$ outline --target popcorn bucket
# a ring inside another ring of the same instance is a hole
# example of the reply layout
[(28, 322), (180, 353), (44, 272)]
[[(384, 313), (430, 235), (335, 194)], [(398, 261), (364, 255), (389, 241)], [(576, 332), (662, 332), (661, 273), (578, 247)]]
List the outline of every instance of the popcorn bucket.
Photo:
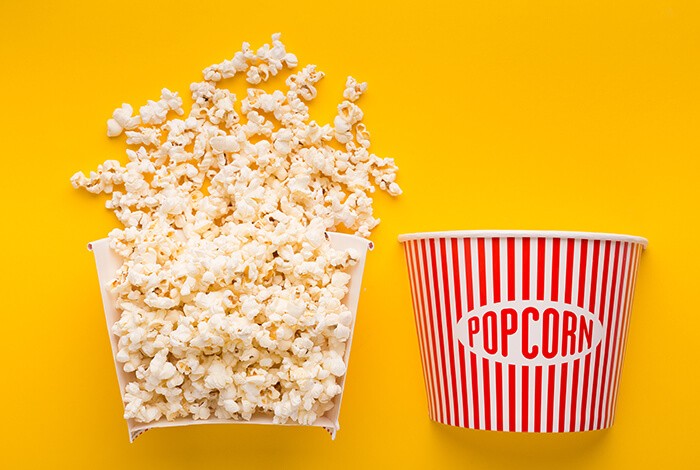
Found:
[[(135, 379), (134, 373), (126, 373), (116, 359), (118, 348), (118, 337), (111, 332), (112, 325), (120, 318), (120, 313), (116, 311), (113, 298), (107, 287), (116, 274), (122, 263), (121, 259), (109, 248), (109, 240), (105, 238), (91, 243), (87, 246), (95, 256), (101, 293), (117, 376), (123, 400), (126, 385)], [(359, 261), (347, 271), (351, 276), (348, 295), (342, 300), (352, 313), (353, 317), (350, 336), (347, 342), (344, 358), (346, 365), (348, 363), (362, 279), (367, 250), (371, 250), (374, 246), (370, 241), (360, 237), (346, 234), (328, 232), (333, 248), (343, 250), (353, 248), (360, 254)], [(155, 428), (207, 424), (276, 424), (270, 415), (254, 415), (250, 421), (212, 418), (204, 420), (197, 420), (190, 418), (181, 418), (171, 421), (163, 419), (149, 423), (140, 423), (133, 419), (127, 419), (130, 442), (147, 430)], [(338, 380), (343, 391), (334, 398), (334, 407), (323, 416), (319, 417), (311, 426), (321, 427), (328, 431), (333, 439), (340, 427), (338, 419), (347, 373)], [(283, 425), (291, 426), (300, 424), (291, 422)]]
[(609, 427), (613, 422), (638, 264), (647, 240), (633, 236), (591, 233), (532, 231), (459, 231), (400, 235), (406, 255), (416, 324), (431, 419), (444, 424), (474, 429), (525, 432), (564, 432), (597, 430)]

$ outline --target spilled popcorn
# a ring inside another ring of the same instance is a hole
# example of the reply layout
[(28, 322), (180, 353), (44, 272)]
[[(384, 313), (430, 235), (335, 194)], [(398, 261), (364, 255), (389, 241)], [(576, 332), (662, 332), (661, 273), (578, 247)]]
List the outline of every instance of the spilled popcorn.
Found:
[(317, 97), (316, 83), (325, 75), (311, 64), (286, 78), (287, 89), (270, 93), (252, 87), (241, 101), (219, 82), (240, 75), (254, 86), (299, 63), (275, 34), (271, 43), (253, 51), (247, 42), (232, 58), (204, 69), (204, 81), (190, 85), (193, 104), (186, 118), (181, 97), (164, 88), (159, 99), (141, 107), (137, 115), (128, 103), (116, 109), (107, 124), (108, 137), (126, 135), (128, 164), (109, 159), (88, 176), (78, 172), (70, 179), (74, 187), (112, 195), (106, 204), (125, 227), (109, 232), (110, 245), (124, 260), (110, 286), (120, 318), (111, 329), (119, 338), (117, 361), (136, 378), (125, 389), (125, 417), (144, 423), (181, 418), (249, 420), (255, 414), (271, 415), (276, 423), (311, 424), (333, 407), (333, 400), (341, 391), (339, 380), (345, 373), (344, 351), (351, 333), (352, 314), (343, 303), (351, 277), (345, 271), (357, 261), (357, 252), (332, 249), (325, 231), (342, 229), (366, 237), (380, 221), (373, 217), (372, 196), (376, 186), (394, 196), (399, 195), (394, 159), (380, 158), (368, 151), (370, 144), (361, 109), (355, 104), (367, 86), (349, 77), (333, 125), (321, 125), (310, 119), (307, 102)]

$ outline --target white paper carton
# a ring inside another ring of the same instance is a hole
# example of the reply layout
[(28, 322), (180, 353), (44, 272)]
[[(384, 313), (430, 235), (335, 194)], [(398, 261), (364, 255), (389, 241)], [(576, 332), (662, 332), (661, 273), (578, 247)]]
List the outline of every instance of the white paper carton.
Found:
[[(114, 300), (106, 286), (112, 281), (122, 263), (121, 259), (109, 248), (109, 241), (105, 238), (91, 243), (87, 246), (94, 253), (104, 309), (120, 391), (123, 399), (126, 385), (135, 379), (134, 373), (127, 373), (116, 360), (118, 337), (111, 332), (112, 325), (121, 317), (114, 307)], [(353, 314), (350, 337), (345, 350), (344, 361), (348, 364), (363, 273), (367, 251), (373, 248), (371, 241), (356, 236), (338, 233), (328, 233), (333, 247), (337, 249), (354, 248), (360, 255), (359, 261), (348, 270), (351, 277), (348, 293), (343, 302)], [(274, 424), (270, 415), (254, 415), (250, 421), (219, 419), (196, 420), (189, 418), (181, 418), (171, 421), (163, 419), (149, 423), (140, 423), (132, 419), (127, 419), (130, 442), (144, 432), (150, 429), (166, 427), (209, 424)], [(343, 392), (333, 399), (335, 406), (323, 416), (318, 418), (311, 426), (321, 427), (328, 430), (333, 440), (339, 428), (339, 415)], [(339, 379), (343, 391), (347, 373)], [(299, 426), (296, 422), (284, 425)]]

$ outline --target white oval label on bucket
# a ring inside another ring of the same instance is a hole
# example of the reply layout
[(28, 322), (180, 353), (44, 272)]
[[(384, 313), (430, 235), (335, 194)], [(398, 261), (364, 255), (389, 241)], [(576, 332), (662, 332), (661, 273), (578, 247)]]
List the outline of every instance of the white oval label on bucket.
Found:
[(592, 351), (603, 338), (603, 326), (594, 314), (576, 306), (560, 302), (529, 300), (519, 300), (495, 303), (474, 309), (460, 319), (455, 328), (455, 336), (469, 350), (478, 356), (508, 364), (523, 365), (541, 365), (563, 363), (584, 357)]

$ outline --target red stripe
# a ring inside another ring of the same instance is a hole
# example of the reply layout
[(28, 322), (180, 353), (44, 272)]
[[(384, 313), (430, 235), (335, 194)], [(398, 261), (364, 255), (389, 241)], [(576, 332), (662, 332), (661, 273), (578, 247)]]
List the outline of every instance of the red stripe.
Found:
[[(594, 412), (598, 394), (599, 373), (601, 362), (601, 351), (603, 342), (601, 341), (596, 348), (596, 354), (595, 365), (593, 371), (593, 380), (588, 430), (594, 430), (594, 425), (595, 414)], [(603, 268), (603, 276), (601, 286), (601, 298), (597, 310), (600, 322), (604, 325), (604, 306), (606, 301), (608, 272), (609, 268), (609, 258), (611, 241), (607, 239), (604, 243)]]
[(501, 301), (501, 291), (500, 286), (501, 282), (500, 263), (500, 238), (492, 238), (492, 245), (493, 281), (494, 295), (493, 302), (497, 303)]
[(600, 240), (593, 241), (592, 266), (592, 281), (590, 294), (589, 299), (589, 305), (588, 309), (593, 313), (595, 308), (595, 300), (597, 293), (597, 289), (598, 267), (600, 251)]
[[(507, 253), (506, 252), (507, 267), (507, 300), (511, 301), (515, 299), (515, 240), (512, 236), (506, 239)], [(516, 366), (511, 363), (508, 367), (508, 380), (509, 426), (508, 428), (511, 432), (516, 430)]]
[(545, 247), (546, 239), (540, 238), (536, 241), (538, 242), (537, 257), (537, 300), (544, 300), (544, 292), (545, 270)]
[[(537, 300), (544, 300), (545, 267), (545, 248), (544, 243), (541, 243), (546, 240), (541, 238), (537, 240), (537, 266), (536, 271), (537, 281)], [(552, 282), (554, 285), (554, 280)]]
[(613, 313), (614, 293), (617, 281), (617, 271), (619, 263), (619, 253), (620, 243), (615, 241), (615, 249), (613, 257), (613, 261), (612, 280), (609, 293), (608, 306), (608, 314), (606, 318), (606, 333), (604, 337), (604, 353), (602, 365), (602, 373), (599, 386), (598, 399), (598, 410), (597, 429), (601, 429), (602, 419), (602, 411), (606, 382), (605, 378), (607, 374), (609, 359), (609, 343), (611, 339), (611, 329), (613, 321), (612, 317)]
[(522, 238), (522, 254), (523, 258), (522, 279), (523, 277), (522, 294), (523, 300), (529, 300), (530, 296), (530, 238)]
[[(537, 300), (544, 300), (544, 283), (545, 275), (544, 268), (545, 254), (539, 243), (540, 239), (538, 239), (536, 274), (536, 296)], [(551, 432), (552, 426), (553, 404), (553, 394), (554, 382), (552, 378), (554, 373), (554, 366), (549, 366), (548, 385), (546, 399), (547, 403), (546, 408), (547, 412), (546, 431)], [(536, 401), (542, 401), (541, 393), (536, 394)], [(535, 404), (541, 409), (542, 405)], [(537, 368), (545, 366), (537, 366)]]
[(440, 302), (440, 289), (437, 270), (438, 256), (436, 250), (435, 239), (430, 239), (430, 245), (432, 256), (431, 268), (432, 276), (432, 292), (435, 303), (435, 309), (434, 320), (437, 325), (439, 344), (439, 357), (441, 364), (442, 377), (439, 383), (439, 391), (442, 397), (443, 413), (442, 423), (449, 424), (451, 421), (451, 412), (449, 407), (449, 403), (448, 393), (449, 389), (445, 349), (445, 337), (442, 324), (444, 316)]
[(605, 402), (604, 412), (603, 414), (606, 418), (603, 422), (607, 428), (608, 425), (607, 419), (609, 415), (610, 398), (613, 392), (613, 379), (617, 363), (617, 359), (619, 340), (619, 328), (621, 320), (621, 316), (624, 315), (624, 311), (621, 311), (621, 305), (624, 299), (622, 297), (626, 281), (625, 273), (629, 243), (625, 242), (624, 245), (622, 259), (622, 271), (617, 296), (617, 306), (614, 321), (615, 321), (614, 332), (611, 338), (613, 342), (610, 368), (607, 381), (607, 398)]
[[(458, 323), (464, 314), (462, 305), (461, 288), (462, 285), (460, 277), (458, 249), (459, 246), (458, 239), (454, 238), (452, 241), (452, 251), (453, 271), (455, 291), (456, 320)], [(462, 418), (462, 425), (466, 427), (468, 424), (468, 413), (467, 394), (464, 345), (457, 341), (460, 370), (460, 381), (463, 413)]]
[(478, 259), (479, 279), (479, 305), (480, 307), (485, 305), (487, 300), (486, 283), (485, 251), (485, 242), (484, 238), (477, 238)]
[(529, 387), (529, 374), (530, 368), (527, 366), (521, 366), (522, 386), (522, 394), (521, 421), (521, 427), (522, 431), (526, 432), (530, 430), (528, 422), (528, 403), (529, 395), (528, 397)]
[(470, 239), (464, 239), (464, 245), (466, 268), (465, 272), (466, 276), (467, 296), (467, 310), (468, 312), (474, 309), (474, 296), (473, 287), (472, 262), (472, 255), (471, 244)]
[(473, 414), (474, 418), (474, 429), (480, 429), (479, 395), (478, 381), (477, 370), (477, 358), (474, 353), (470, 353), (470, 364), (472, 387)]
[(496, 430), (501, 431), (503, 430), (503, 389), (502, 366), (501, 362), (496, 362), (495, 366), (496, 408)]
[[(560, 244), (561, 240), (557, 238), (552, 239), (552, 278), (559, 279), (560, 248)], [(558, 287), (559, 283), (557, 282), (552, 282), (551, 291), (551, 296), (552, 300), (557, 301), (559, 297)]]
[(586, 424), (585, 419), (587, 411), (588, 388), (589, 384), (590, 373), (591, 363), (592, 354), (587, 354), (584, 359), (584, 370), (582, 390), (581, 405), (579, 412), (580, 418), (579, 426), (575, 429), (572, 428), (572, 431), (582, 431), (586, 430)]
[[(587, 263), (587, 255), (588, 241), (583, 238), (580, 242), (579, 277), (578, 281), (577, 304), (582, 309), (585, 295), (585, 287)], [(569, 431), (574, 431), (577, 413), (578, 390), (580, 367), (581, 359), (576, 359), (573, 363), (573, 369), (571, 402), (569, 408), (570, 420), (569, 427)]]
[(463, 426), (467, 427), (469, 422), (469, 408), (467, 388), (467, 383), (466, 356), (466, 352), (464, 346), (458, 341), (458, 345), (460, 368), (460, 380), (462, 396), (462, 422)]
[(546, 432), (553, 432), (554, 412), (554, 397), (555, 377), (556, 369), (555, 365), (550, 365), (548, 368), (547, 409), (546, 428)]
[[(548, 370), (547, 410), (547, 432), (554, 432), (554, 420), (555, 410), (554, 406), (555, 396), (555, 378), (557, 367), (556, 365), (549, 365)], [(538, 300), (544, 300), (544, 287), (546, 271), (545, 260), (546, 240), (541, 237), (538, 241), (538, 265), (537, 269), (538, 281)], [(551, 300), (554, 301), (558, 300), (554, 295), (559, 291), (553, 286), (558, 286), (559, 280), (559, 267), (560, 259), (552, 259), (551, 296)], [(566, 290), (570, 289), (570, 283), (567, 283)], [(560, 389), (560, 407), (561, 405), (561, 387)], [(561, 410), (557, 410), (559, 415), (561, 415)], [(566, 365), (564, 363), (564, 371)]]
[[(524, 238), (521, 240), (522, 250), (522, 296), (523, 300), (528, 300), (529, 296), (530, 284), (529, 280), (530, 274), (530, 249), (529, 238)], [(522, 422), (522, 428), (524, 431), (529, 430), (528, 424), (529, 402), (529, 380), (530, 366), (522, 366), (522, 412), (521, 416)], [(536, 417), (539, 413), (538, 408), (540, 392), (536, 392), (535, 413)], [(539, 424), (535, 418), (537, 429), (539, 431)], [(539, 369), (541, 375), (541, 366), (534, 369)]]
[[(479, 280), (479, 306), (484, 306), (487, 301), (486, 285), (485, 246), (485, 238), (478, 238), (477, 241)], [(485, 429), (491, 430), (491, 414), (490, 379), (489, 362), (486, 358), (482, 358), (483, 392), (484, 403)]]
[[(566, 280), (567, 278), (565, 293), (564, 302), (568, 304), (572, 304), (572, 291), (573, 269), (574, 265), (573, 261), (574, 257), (574, 253), (575, 239), (568, 239), (567, 242), (566, 265)], [(583, 277), (583, 273), (580, 273), (581, 277)]]
[[(568, 239), (566, 243), (565, 274), (565, 279), (564, 302), (570, 305), (572, 296), (574, 256), (575, 239)], [(555, 301), (559, 300), (552, 294), (552, 300)], [(561, 260), (557, 259), (554, 264), (556, 265)], [(554, 286), (554, 279), (553, 284)]]
[[(435, 333), (434, 317), (430, 300), (431, 298), (429, 294), (426, 303), (428, 311), (428, 323), (430, 326), (430, 338), (432, 339), (433, 353), (431, 356), (433, 359), (433, 385), (436, 401), (435, 413), (438, 422), (443, 422), (442, 397), (438, 374), (437, 370), (440, 366), (436, 363), (437, 353), (437, 345)], [(422, 239), (421, 244), (421, 248), (423, 260), (424, 271), (427, 272), (430, 268), (428, 267), (426, 241)], [(430, 295), (430, 289), (429, 280), (425, 280), (426, 290)]]
[(568, 376), (568, 368), (569, 364), (565, 362), (561, 366), (560, 389), (559, 405), (558, 414), (558, 431), (563, 432), (564, 430), (566, 414), (565, 412), (566, 408), (566, 395)]
[(515, 412), (516, 404), (516, 370), (514, 364), (508, 364), (508, 395), (509, 411), (508, 416), (509, 420), (508, 431), (516, 431), (516, 410)]
[(409, 273), (409, 279), (410, 283), (416, 328), (420, 351), (420, 356), (426, 390), (426, 395), (429, 411), (432, 407), (430, 398), (429, 383), (429, 378), (426, 366), (426, 353), (423, 344), (423, 338), (420, 316), (419, 297), (419, 287), (417, 287), (417, 270), (414, 264), (412, 246), (416, 243), (413, 241), (404, 242), (404, 247)]
[[(493, 302), (497, 303), (501, 301), (501, 290), (500, 286), (501, 282), (500, 263), (500, 238), (491, 238), (492, 252), (492, 263), (493, 267), (492, 274), (494, 294)], [(496, 396), (496, 428), (499, 432), (503, 430), (503, 397), (504, 393), (503, 386), (503, 371), (502, 363), (496, 361), (495, 368)]]
[(451, 241), (452, 247), (452, 261), (455, 292), (456, 316), (456, 320), (459, 321), (464, 313), (462, 308), (461, 287), (462, 286), (460, 278), (459, 261), (459, 244), (457, 238), (453, 238)]
[[(457, 424), (456, 414), (458, 410), (457, 389), (454, 350), (454, 339), (452, 327), (452, 317), (453, 313), (451, 310), (449, 290), (447, 260), (446, 241), (443, 237), (440, 241), (442, 265), (443, 293), (446, 312), (446, 322), (449, 362), (448, 366), (450, 373), (452, 391), (452, 405), (455, 415), (453, 415), (451, 421), (453, 425)], [(455, 291), (457, 286), (455, 286)]]
[(579, 274), (578, 294), (577, 305), (582, 308), (584, 307), (585, 288), (587, 261), (588, 241), (584, 239), (581, 242), (581, 246)]
[(484, 397), (484, 408), (485, 416), (484, 429), (488, 430), (492, 430), (491, 423), (491, 395), (490, 390), (491, 386), (490, 381), (489, 366), (489, 362), (486, 358), (482, 358), (483, 391)]
[[(577, 411), (576, 407), (577, 403), (580, 366), (580, 359), (576, 359), (573, 363), (572, 380), (572, 393), (570, 407), (570, 421), (568, 431), (574, 431), (576, 422)], [(562, 419), (560, 425), (560, 430), (563, 430), (564, 423), (563, 414), (562, 415)]]
[[(472, 396), (472, 411), (474, 422), (474, 428), (479, 430), (480, 426), (479, 404), (478, 402), (479, 392), (477, 374), (476, 355), (470, 351), (471, 394)], [(474, 306), (473, 278), (472, 271), (472, 261), (471, 239), (464, 239), (465, 258), (466, 266), (466, 276), (467, 298), (468, 311), (473, 310)]]
[(543, 367), (538, 365), (535, 369), (535, 399), (534, 408), (535, 432), (541, 432), (541, 419), (542, 409), (541, 405), (542, 387), (542, 383)]
[(507, 239), (508, 280), (508, 300), (515, 300), (515, 239), (511, 237)]
[[(564, 284), (564, 302), (571, 305), (571, 298), (573, 289), (574, 277), (574, 249), (576, 245), (576, 240), (570, 237), (566, 242), (566, 281)], [(561, 375), (559, 383), (559, 407), (557, 410), (558, 420), (557, 425), (560, 432), (564, 432), (564, 425), (566, 422), (566, 391), (568, 390), (569, 368), (569, 364), (565, 362), (561, 366)], [(553, 298), (552, 300), (558, 300)]]

